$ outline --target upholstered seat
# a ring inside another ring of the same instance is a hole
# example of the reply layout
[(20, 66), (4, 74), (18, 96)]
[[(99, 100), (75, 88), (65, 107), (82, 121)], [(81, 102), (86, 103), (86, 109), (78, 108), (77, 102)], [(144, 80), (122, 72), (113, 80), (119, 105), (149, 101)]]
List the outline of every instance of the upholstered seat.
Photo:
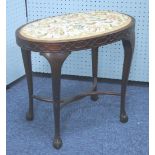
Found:
[(116, 12), (108, 11), (92, 11), (94, 12), (80, 13), (69, 14), (53, 17), (51, 17), (35, 21), (28, 24), (21, 28), (20, 33), (20, 35), (26, 38), (39, 41), (48, 41), (52, 42), (61, 41), (67, 41), (84, 39), (99, 36), (117, 31), (124, 28), (130, 24), (132, 20), (130, 16)]

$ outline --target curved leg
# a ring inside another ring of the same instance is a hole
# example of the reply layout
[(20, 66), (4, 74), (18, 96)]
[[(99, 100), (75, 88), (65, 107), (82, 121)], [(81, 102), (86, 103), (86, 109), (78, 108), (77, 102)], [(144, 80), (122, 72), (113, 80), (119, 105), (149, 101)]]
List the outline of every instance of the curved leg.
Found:
[[(93, 82), (93, 91), (97, 91), (97, 78), (98, 64), (98, 47), (94, 47), (96, 48), (92, 48), (92, 68)], [(92, 95), (91, 98), (91, 100), (96, 101), (98, 100), (98, 95)]]
[(134, 50), (134, 43), (135, 39), (134, 36), (134, 32), (131, 37), (131, 38), (123, 40), (122, 41), (124, 49), (124, 59), (123, 70), (122, 77), (121, 92), (121, 103), (120, 116), (120, 120), (122, 123), (126, 123), (128, 121), (128, 117), (125, 110), (125, 101), (126, 91), (127, 85), (130, 69), (131, 64), (132, 60), (132, 58)]
[(28, 88), (29, 100), (29, 109), (27, 113), (26, 114), (26, 119), (30, 121), (33, 120), (33, 86), (32, 75), (32, 71), (31, 56), (31, 51), (26, 50), (22, 49), (21, 48), (22, 54), (22, 56), (25, 70), (27, 81)]
[(62, 141), (60, 135), (60, 95), (61, 77), (61, 68), (64, 61), (68, 56), (69, 54), (69, 52), (62, 52), (56, 53), (52, 52), (54, 53), (41, 53), (48, 61), (50, 63), (52, 74), (52, 83), (53, 97), (54, 105), (53, 103), (54, 114), (55, 130), (55, 134), (53, 144), (53, 146), (57, 149), (61, 148), (62, 144)]

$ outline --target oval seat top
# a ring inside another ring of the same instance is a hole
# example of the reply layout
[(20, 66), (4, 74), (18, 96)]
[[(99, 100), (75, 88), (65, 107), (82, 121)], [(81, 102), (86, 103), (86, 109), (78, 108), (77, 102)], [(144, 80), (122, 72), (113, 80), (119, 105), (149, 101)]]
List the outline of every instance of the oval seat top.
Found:
[(81, 40), (109, 34), (122, 29), (126, 27), (131, 23), (132, 19), (130, 16), (121, 13), (109, 11), (92, 11), (94, 12), (78, 13), (69, 14), (58, 16), (50, 17), (42, 19), (29, 23), (25, 25), (19, 30), (19, 34), (25, 39), (37, 41), (50, 42), (64, 42), (77, 40)]

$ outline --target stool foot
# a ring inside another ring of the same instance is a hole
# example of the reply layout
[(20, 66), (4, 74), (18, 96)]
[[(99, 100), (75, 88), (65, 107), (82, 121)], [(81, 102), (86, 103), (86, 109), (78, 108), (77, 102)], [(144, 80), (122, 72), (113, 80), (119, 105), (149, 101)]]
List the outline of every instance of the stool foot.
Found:
[(97, 101), (99, 99), (98, 95), (93, 95), (90, 97), (92, 101)]
[(56, 137), (58, 138), (54, 138), (53, 145), (54, 148), (56, 149), (60, 149), (62, 146), (62, 141), (60, 137)]
[(31, 121), (33, 120), (33, 113), (29, 112), (27, 112), (26, 115), (26, 120)]
[(124, 123), (128, 122), (128, 117), (126, 113), (122, 113), (120, 116), (120, 122)]

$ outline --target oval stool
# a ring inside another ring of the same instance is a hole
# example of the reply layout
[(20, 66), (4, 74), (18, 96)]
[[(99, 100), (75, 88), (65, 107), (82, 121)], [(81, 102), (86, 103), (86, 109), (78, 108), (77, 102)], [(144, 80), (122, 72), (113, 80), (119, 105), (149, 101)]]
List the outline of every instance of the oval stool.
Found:
[[(53, 145), (57, 150), (62, 146), (62, 142), (60, 134), (60, 108), (64, 105), (83, 98), (87, 96), (91, 96), (91, 99), (95, 101), (98, 99), (98, 95), (116, 95), (121, 97), (120, 112), (120, 120), (123, 124), (128, 121), (128, 117), (126, 113), (125, 106), (125, 98), (128, 79), (132, 58), (134, 50), (135, 38), (135, 21), (133, 17), (118, 12), (106, 11), (94, 11), (90, 12), (80, 13), (75, 13), (58, 16), (37, 20), (22, 26), (16, 30), (16, 42), (21, 48), (24, 65), (26, 74), (28, 87), (29, 97), (29, 107), (28, 111), (26, 115), (27, 120), (33, 120), (33, 98), (51, 103), (53, 103), (54, 114), (55, 130), (55, 134), (54, 138)], [(71, 52), (85, 49), (92, 49), (92, 67), (93, 85), (91, 90), (70, 98), (68, 99), (60, 99), (60, 86), (61, 68), (64, 62)], [(115, 42), (120, 41), (121, 39), (124, 49), (124, 60), (122, 77), (121, 88), (121, 93), (111, 92), (103, 92), (97, 90), (97, 79), (98, 57), (98, 47)], [(43, 56), (47, 59), (51, 67), (52, 77), (52, 81), (53, 99), (43, 97), (34, 95), (33, 90), (32, 72), (31, 57), (31, 51), (39, 52)]]

